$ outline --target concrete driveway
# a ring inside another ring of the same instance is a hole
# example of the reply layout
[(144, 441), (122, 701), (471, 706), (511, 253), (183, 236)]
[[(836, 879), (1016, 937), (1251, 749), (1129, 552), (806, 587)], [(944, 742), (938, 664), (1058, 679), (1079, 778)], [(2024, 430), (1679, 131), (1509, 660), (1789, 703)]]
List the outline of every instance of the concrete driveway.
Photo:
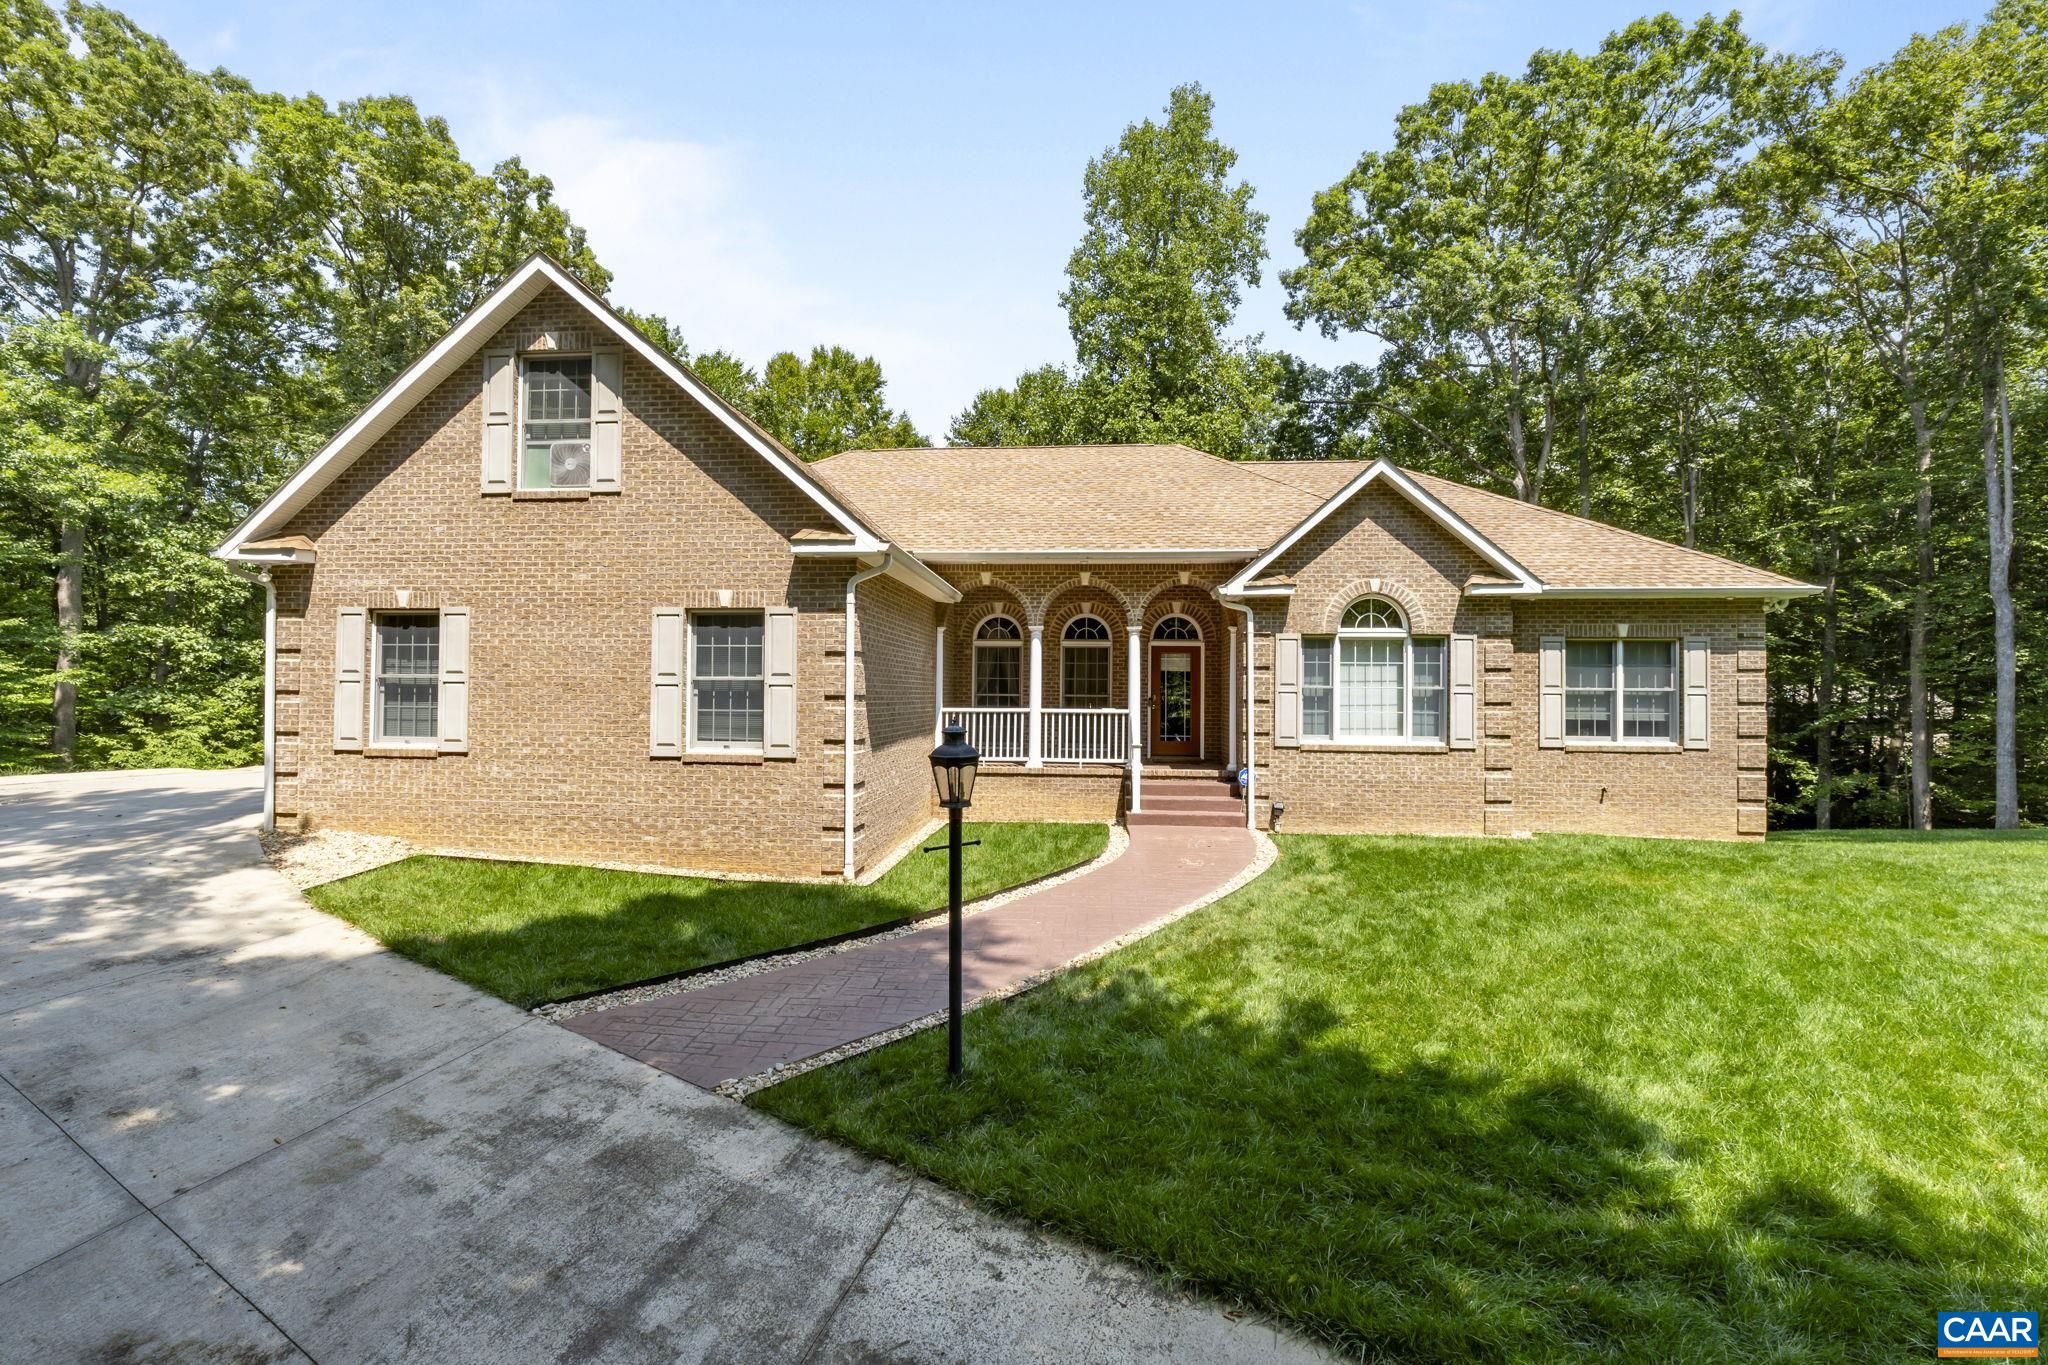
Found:
[(309, 907), (264, 863), (252, 832), (260, 802), (254, 773), (144, 772), (0, 781), (0, 1252), (0, 1361), (854, 1361), (1311, 1360), (1321, 1355), (1295, 1339), (1222, 1313), (1115, 1262), (969, 1209), (955, 1196), (718, 1098), (384, 951), (371, 939)]

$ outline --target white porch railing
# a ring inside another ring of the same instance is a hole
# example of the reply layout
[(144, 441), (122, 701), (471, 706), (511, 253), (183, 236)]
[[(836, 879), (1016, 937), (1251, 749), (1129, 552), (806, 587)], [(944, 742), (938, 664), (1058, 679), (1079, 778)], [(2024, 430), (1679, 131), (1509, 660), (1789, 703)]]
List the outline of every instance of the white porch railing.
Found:
[[(1048, 762), (1121, 763), (1128, 761), (1128, 713), (1122, 709), (1046, 708), (1042, 714), (1044, 760)], [(1029, 754), (1029, 708), (971, 707), (965, 708), (945, 707), (942, 713), (942, 724), (960, 724), (966, 731), (966, 738), (988, 762), (1025, 761)]]
[(949, 708), (943, 709), (943, 725), (959, 724), (965, 728), (967, 740), (985, 761), (1023, 761), (1027, 756), (1028, 726), (1029, 711), (1024, 708), (979, 707)]
[(1119, 709), (1048, 708), (1043, 711), (1043, 753), (1047, 762), (1123, 763), (1128, 761), (1127, 744), (1128, 712)]

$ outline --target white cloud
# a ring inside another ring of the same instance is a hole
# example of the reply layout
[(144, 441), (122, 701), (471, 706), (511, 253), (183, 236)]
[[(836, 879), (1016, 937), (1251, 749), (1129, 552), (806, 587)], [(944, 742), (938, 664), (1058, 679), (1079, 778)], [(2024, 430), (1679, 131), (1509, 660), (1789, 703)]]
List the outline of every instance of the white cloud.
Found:
[(949, 262), (933, 259), (917, 281), (892, 282), (870, 276), (849, 281), (792, 259), (764, 205), (769, 197), (749, 182), (748, 148), (658, 135), (599, 114), (528, 115), (500, 88), (489, 92), (471, 159), (481, 166), (516, 151), (526, 166), (551, 178), (559, 200), (588, 234), (595, 254), (615, 276), (610, 296), (619, 305), (666, 316), (695, 350), (728, 349), (757, 367), (776, 351), (834, 343), (880, 359), (894, 405), (908, 411), (924, 433), (940, 440), (950, 419), (980, 387), (1007, 382), (1021, 369), (1058, 356), (1041, 353), (1046, 339), (1065, 340), (1055, 305), (1042, 309), (947, 289)]

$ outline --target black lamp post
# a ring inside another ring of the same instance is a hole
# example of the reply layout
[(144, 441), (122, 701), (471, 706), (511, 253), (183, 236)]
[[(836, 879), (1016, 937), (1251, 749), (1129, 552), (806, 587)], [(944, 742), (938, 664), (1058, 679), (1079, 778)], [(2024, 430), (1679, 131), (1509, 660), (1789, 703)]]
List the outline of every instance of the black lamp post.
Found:
[(964, 726), (949, 723), (943, 730), (943, 741), (930, 755), (940, 805), (949, 813), (949, 896), (949, 1074), (957, 1079), (963, 1072), (962, 1013), (962, 813), (970, 804), (979, 761), (978, 751), (966, 742)]

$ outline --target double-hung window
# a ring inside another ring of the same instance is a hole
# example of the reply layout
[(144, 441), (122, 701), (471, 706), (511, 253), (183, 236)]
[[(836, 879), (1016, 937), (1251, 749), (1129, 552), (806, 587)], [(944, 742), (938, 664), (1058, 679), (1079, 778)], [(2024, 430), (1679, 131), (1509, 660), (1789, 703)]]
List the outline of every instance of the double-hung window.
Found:
[(763, 746), (764, 704), (764, 612), (701, 612), (690, 619), (690, 746), (699, 751), (759, 751)]
[(379, 613), (374, 619), (374, 738), (377, 743), (397, 746), (434, 744), (439, 736), (440, 618), (436, 613)]
[(1679, 675), (1676, 640), (1569, 640), (1565, 647), (1565, 740), (1587, 742), (1672, 742), (1676, 737)]
[(1063, 707), (1104, 709), (1111, 705), (1111, 642), (1108, 629), (1101, 619), (1085, 614), (1069, 622), (1062, 633), (1061, 658), (1061, 703)]
[(1397, 606), (1383, 598), (1363, 598), (1346, 609), (1336, 636), (1305, 638), (1302, 642), (1301, 714), (1303, 739), (1328, 742), (1441, 742), (1445, 736), (1446, 643), (1443, 637), (1413, 637)]
[(973, 650), (973, 694), (975, 707), (1015, 708), (1021, 705), (1022, 657), (1022, 633), (1016, 622), (1007, 616), (991, 616), (977, 628)]
[(522, 364), (520, 488), (529, 490), (587, 489), (591, 484), (593, 362), (590, 356), (528, 356)]

